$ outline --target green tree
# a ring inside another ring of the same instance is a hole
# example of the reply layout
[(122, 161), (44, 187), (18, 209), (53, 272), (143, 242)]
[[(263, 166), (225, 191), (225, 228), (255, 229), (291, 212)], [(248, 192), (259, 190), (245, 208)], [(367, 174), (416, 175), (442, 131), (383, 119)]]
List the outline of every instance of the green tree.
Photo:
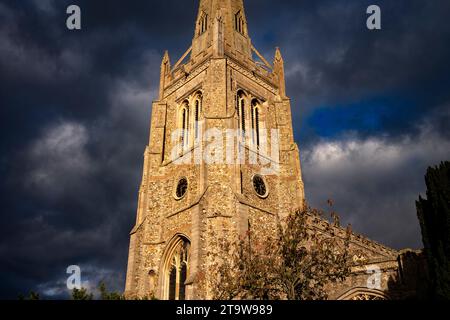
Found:
[(93, 294), (88, 292), (88, 290), (84, 288), (78, 289), (74, 288), (72, 292), (72, 300), (93, 300)]
[(102, 281), (101, 283), (100, 281), (98, 288), (100, 292), (100, 296), (101, 300), (125, 300), (125, 299), (124, 295), (116, 292), (109, 292), (106, 287), (105, 283)]
[(446, 161), (441, 163), (439, 167), (432, 167), (428, 168), (425, 178), (427, 189), (427, 200), (420, 197), (416, 203), (418, 219), (420, 223), (427, 262), (431, 280), (431, 293), (433, 298), (450, 300), (450, 162)]

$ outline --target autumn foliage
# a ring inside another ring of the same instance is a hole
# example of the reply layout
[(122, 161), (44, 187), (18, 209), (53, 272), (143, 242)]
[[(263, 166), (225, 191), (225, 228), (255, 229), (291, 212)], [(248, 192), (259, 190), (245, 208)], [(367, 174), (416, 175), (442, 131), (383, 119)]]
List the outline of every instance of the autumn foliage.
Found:
[(349, 231), (345, 240), (331, 233), (324, 233), (315, 229), (308, 222), (308, 217), (321, 215), (317, 210), (307, 208), (292, 214), (278, 222), (278, 229), (273, 237), (257, 238), (250, 229), (245, 236), (237, 243), (232, 244), (222, 238), (222, 253), (216, 256), (215, 272), (219, 275), (213, 279), (211, 284), (214, 298), (223, 300), (240, 299), (276, 300), (280, 299), (297, 300), (318, 300), (327, 298), (325, 286), (330, 283), (344, 280), (349, 273), (350, 268), (349, 259)]

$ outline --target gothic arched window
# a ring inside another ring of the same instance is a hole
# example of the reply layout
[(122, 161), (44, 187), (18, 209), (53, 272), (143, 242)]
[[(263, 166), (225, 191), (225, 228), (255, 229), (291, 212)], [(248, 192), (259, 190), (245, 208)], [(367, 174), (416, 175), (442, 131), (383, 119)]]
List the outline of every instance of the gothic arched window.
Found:
[(252, 126), (253, 138), (253, 142), (258, 148), (260, 145), (260, 108), (259, 103), (256, 99), (252, 101)]
[(203, 12), (200, 18), (199, 23), (199, 35), (200, 35), (207, 31), (208, 27), (208, 16), (207, 14)]
[(169, 259), (170, 263), (167, 269), (166, 278), (166, 297), (170, 300), (182, 300), (186, 299), (186, 283), (189, 271), (189, 255), (190, 245), (189, 241), (184, 238), (179, 237), (170, 251)]
[(179, 293), (178, 300), (185, 300), (186, 298), (186, 288), (185, 283), (187, 279), (187, 264), (186, 262), (182, 262), (181, 266), (180, 275), (180, 280)]
[(202, 105), (202, 95), (200, 94), (199, 93), (195, 101), (194, 120), (194, 139), (196, 143), (198, 142), (200, 133), (199, 130), (199, 126), (200, 116)]
[(245, 104), (245, 96), (243, 92), (239, 90), (237, 97), (237, 109), (239, 117), (240, 127), (240, 131), (242, 139), (245, 141), (246, 126), (246, 122), (245, 118), (246, 114), (245, 109), (246, 105)]
[[(169, 300), (176, 300), (176, 290), (177, 272), (176, 265), (173, 265), (172, 266), (169, 277)], [(174, 264), (175, 264), (175, 260), (174, 259)]]
[(242, 34), (245, 34), (244, 27), (244, 20), (241, 11), (239, 11), (235, 16), (235, 30)]
[(181, 120), (180, 118), (181, 126), (181, 145), (183, 149), (188, 146), (189, 142), (189, 136), (188, 132), (189, 124), (189, 102), (185, 101), (182, 106), (180, 110), (181, 114)]

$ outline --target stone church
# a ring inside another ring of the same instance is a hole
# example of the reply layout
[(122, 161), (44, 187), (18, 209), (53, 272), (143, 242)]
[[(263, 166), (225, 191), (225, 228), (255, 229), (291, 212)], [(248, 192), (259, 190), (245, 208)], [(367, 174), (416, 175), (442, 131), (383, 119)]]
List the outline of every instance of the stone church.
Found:
[[(211, 298), (207, 279), (218, 276), (208, 272), (213, 248), (219, 234), (236, 240), (251, 227), (254, 234), (266, 235), (276, 231), (277, 217), (282, 217), (302, 207), (305, 199), (298, 145), (294, 142), (290, 100), (286, 94), (283, 58), (280, 49), (276, 49), (272, 63), (265, 59), (251, 43), (243, 0), (200, 0), (192, 45), (174, 65), (166, 51), (161, 64), (159, 97), (153, 102), (149, 143), (145, 150), (142, 181), (139, 191), (136, 225), (131, 232), (125, 294), (128, 297), (151, 297), (176, 300)], [(414, 291), (415, 284), (405, 280), (411, 272), (416, 275), (420, 270), (410, 270), (408, 260), (418, 260), (419, 253), (411, 251), (398, 252), (352, 232), (351, 249), (353, 260), (358, 264), (345, 282), (329, 287), (329, 299), (395, 299)], [(310, 217), (310, 227), (318, 232), (330, 232), (343, 239), (347, 232), (337, 224), (315, 217)], [(379, 276), (377, 281), (369, 281), (373, 275)], [(222, 141), (217, 137), (222, 135), (227, 138)]]

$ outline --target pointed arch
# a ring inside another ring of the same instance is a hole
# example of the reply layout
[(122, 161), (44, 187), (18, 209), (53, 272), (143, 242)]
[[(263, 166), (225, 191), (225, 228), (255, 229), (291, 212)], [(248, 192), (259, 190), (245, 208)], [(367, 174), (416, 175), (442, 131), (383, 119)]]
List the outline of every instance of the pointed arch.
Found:
[(198, 26), (198, 35), (201, 35), (208, 30), (208, 14), (206, 14), (203, 10), (202, 12), (199, 19)]
[(203, 95), (201, 91), (199, 91), (195, 94), (194, 103), (194, 111), (193, 109), (194, 115), (194, 124), (193, 122), (194, 129), (193, 127), (194, 135), (194, 139), (195, 143), (199, 143), (200, 133), (200, 117), (202, 110), (203, 99)]
[(169, 241), (163, 255), (162, 263), (161, 296), (163, 299), (174, 300), (182, 300), (186, 299), (186, 283), (189, 273), (190, 245), (190, 241), (185, 235), (177, 234)]
[(261, 113), (261, 105), (258, 99), (253, 99), (251, 104), (252, 132), (253, 143), (256, 147), (260, 148), (261, 136), (260, 129), (261, 123), (260, 125)]
[(245, 142), (246, 128), (246, 102), (247, 98), (245, 92), (242, 90), (238, 90), (236, 99), (237, 103), (236, 107), (239, 120), (240, 135), (243, 142)]
[(179, 127), (181, 131), (180, 132), (180, 144), (183, 150), (189, 145), (189, 104), (188, 100), (184, 100), (181, 105), (179, 109)]
[(244, 35), (246, 34), (245, 29), (245, 22), (244, 17), (241, 10), (239, 10), (235, 15), (235, 30), (240, 33)]

